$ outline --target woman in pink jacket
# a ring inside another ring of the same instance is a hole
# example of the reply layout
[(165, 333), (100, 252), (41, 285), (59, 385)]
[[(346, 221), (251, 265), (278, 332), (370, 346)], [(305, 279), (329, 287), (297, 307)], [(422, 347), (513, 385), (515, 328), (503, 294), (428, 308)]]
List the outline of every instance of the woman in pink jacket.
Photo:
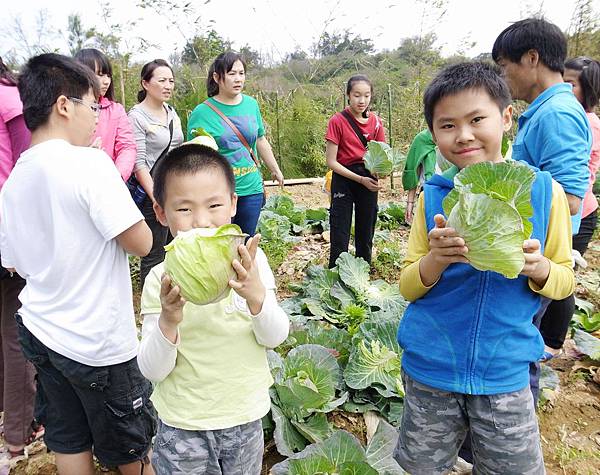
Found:
[(112, 79), (112, 67), (108, 58), (101, 52), (95, 49), (82, 49), (75, 56), (76, 60), (92, 69), (97, 76), (100, 86), (100, 97), (99, 101), (100, 107), (98, 122), (92, 145), (102, 149), (112, 158), (124, 181), (130, 177), (136, 157), (136, 146), (131, 126), (124, 108), (121, 104), (114, 101), (114, 91)]

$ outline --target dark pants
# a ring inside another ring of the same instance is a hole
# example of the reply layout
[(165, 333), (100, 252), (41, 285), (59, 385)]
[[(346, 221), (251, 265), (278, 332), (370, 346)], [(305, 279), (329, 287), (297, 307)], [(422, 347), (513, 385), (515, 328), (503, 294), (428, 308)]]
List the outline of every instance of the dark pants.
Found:
[[(331, 188), (330, 226), (331, 240), (331, 246), (329, 262), (329, 267), (332, 268), (340, 254), (348, 251), (352, 221), (353, 206), (355, 214), (355, 240), (356, 256), (365, 259), (369, 264), (371, 261), (372, 245), (378, 209), (377, 202), (379, 193), (370, 191), (361, 184), (333, 172)], [(361, 176), (372, 177), (365, 168), (363, 163), (348, 166), (347, 168)]]
[(164, 247), (167, 243), (170, 235), (168, 227), (163, 226), (157, 219), (152, 206), (152, 202), (147, 196), (141, 210), (147, 224), (152, 232), (153, 242), (152, 247), (148, 255), (141, 258), (140, 271), (140, 288), (143, 288), (146, 277), (152, 268), (164, 260), (165, 252)]
[(257, 225), (261, 210), (265, 202), (265, 197), (264, 193), (261, 193), (238, 197), (236, 214), (233, 219), (233, 224), (237, 224), (241, 228), (242, 232), (252, 236), (255, 234)]
[[(541, 320), (540, 331), (544, 339), (546, 345), (555, 349), (559, 349), (563, 346), (571, 319), (575, 309), (575, 301), (574, 294), (564, 299), (551, 302)], [(572, 247), (579, 252), (583, 256), (586, 250), (595, 230), (597, 222), (597, 210), (582, 219), (578, 234), (573, 236)]]
[(23, 444), (32, 432), (32, 426), (34, 406), (35, 386), (34, 380), (35, 370), (32, 364), (25, 359), (18, 340), (18, 330), (15, 315), (21, 305), (17, 297), (25, 285), (24, 280), (16, 274), (12, 277), (6, 277), (0, 280), (1, 315), (1, 329), (0, 349), (2, 356), (0, 360), (0, 386), (3, 390), (3, 396), (0, 400), (0, 410), (4, 410), (4, 429), (5, 439), (8, 444), (17, 446)]

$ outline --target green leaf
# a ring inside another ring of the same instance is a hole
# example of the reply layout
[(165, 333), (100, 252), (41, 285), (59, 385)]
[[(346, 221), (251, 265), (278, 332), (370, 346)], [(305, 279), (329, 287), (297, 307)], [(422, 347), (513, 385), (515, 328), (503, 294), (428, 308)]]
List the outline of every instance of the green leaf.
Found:
[(396, 322), (398, 323), (408, 304), (401, 295), (397, 285), (393, 285), (381, 280), (377, 280), (372, 282), (367, 291), (368, 301), (369, 305), (373, 307), (377, 307), (384, 312), (394, 316), (396, 318)]
[(387, 143), (376, 141), (370, 141), (368, 144), (368, 149), (363, 159), (364, 160), (365, 168), (371, 172), (374, 176), (383, 177), (387, 176), (392, 173), (394, 164), (391, 155), (391, 148)]
[(396, 340), (397, 323), (390, 321), (376, 323), (370, 322), (363, 323), (358, 334), (353, 338), (353, 347), (348, 364), (344, 371), (345, 382), (351, 389), (362, 389), (372, 387), (385, 397), (400, 397), (404, 395), (401, 377), (401, 367), (400, 360), (401, 350)]
[(385, 475), (403, 475), (405, 472), (396, 461), (393, 456), (395, 448), (397, 444), (399, 436), (398, 431), (388, 423), (382, 420), (378, 425), (375, 433), (366, 450), (367, 461), (372, 468), (376, 469), (378, 474)]
[(590, 334), (578, 329), (575, 329), (573, 338), (578, 350), (594, 360), (600, 361), (600, 339), (597, 338)]
[(538, 405), (542, 406), (553, 399), (555, 394), (559, 387), (560, 381), (557, 373), (549, 366), (541, 363), (539, 383), (539, 394)]
[(343, 282), (358, 294), (365, 294), (369, 286), (369, 276), (370, 266), (364, 259), (355, 257), (348, 253), (345, 252), (340, 255), (336, 261), (336, 265), (338, 270), (339, 276)]
[(331, 435), (333, 431), (331, 426), (328, 421), (325, 413), (317, 413), (306, 418), (306, 420), (297, 421), (292, 418), (291, 422), (298, 431), (308, 440), (312, 443), (321, 442)]
[(306, 439), (291, 423), (278, 406), (272, 403), (271, 406), (271, 412), (273, 420), (275, 424), (275, 428), (273, 436), (276, 444), (277, 450), (281, 455), (290, 456), (299, 451), (304, 449), (308, 445), (308, 441)]
[(464, 192), (459, 195), (459, 202), (453, 209), (448, 218), (448, 226), (454, 228), (465, 241), (468, 250), (466, 257), (474, 268), (483, 271), (495, 271), (509, 278), (516, 278), (522, 270), (525, 263), (525, 259), (522, 247), (524, 239), (521, 217), (515, 208), (503, 201), (492, 198), (487, 195)]

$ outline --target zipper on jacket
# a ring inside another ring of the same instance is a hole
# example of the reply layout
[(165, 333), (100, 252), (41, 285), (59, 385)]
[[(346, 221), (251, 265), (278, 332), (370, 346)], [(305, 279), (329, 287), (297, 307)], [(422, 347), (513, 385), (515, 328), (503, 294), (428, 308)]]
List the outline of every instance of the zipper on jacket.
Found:
[(467, 386), (469, 394), (474, 394), (474, 389), (473, 375), (475, 364), (475, 354), (477, 345), (481, 316), (481, 312), (484, 296), (487, 290), (487, 286), (489, 278), (489, 272), (482, 272), (482, 281), (480, 287), (481, 290), (477, 307), (473, 341), (468, 371), (468, 375)]

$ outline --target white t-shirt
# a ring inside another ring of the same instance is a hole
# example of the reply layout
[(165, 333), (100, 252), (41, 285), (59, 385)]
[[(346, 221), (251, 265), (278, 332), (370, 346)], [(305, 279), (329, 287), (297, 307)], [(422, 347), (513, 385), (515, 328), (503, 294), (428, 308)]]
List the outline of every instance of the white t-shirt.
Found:
[(138, 345), (132, 299), (132, 292), (127, 255), (114, 238), (143, 219), (111, 159), (102, 151), (86, 147), (76, 147), (63, 140), (50, 140), (37, 145), (22, 154), (0, 193), (0, 250), (3, 267), (14, 268), (27, 282), (19, 297), (22, 304), (19, 313), (30, 332), (49, 348), (64, 356), (89, 366), (102, 366), (122, 363), (135, 357)]

